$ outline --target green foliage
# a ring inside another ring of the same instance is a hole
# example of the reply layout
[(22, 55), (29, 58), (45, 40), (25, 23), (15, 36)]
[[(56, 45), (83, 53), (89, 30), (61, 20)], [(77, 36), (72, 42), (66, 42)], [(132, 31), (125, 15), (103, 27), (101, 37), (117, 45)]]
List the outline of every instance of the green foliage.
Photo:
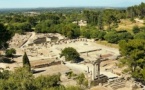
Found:
[(60, 85), (60, 74), (43, 76), (39, 76), (35, 78), (34, 77), (32, 73), (30, 72), (25, 68), (18, 68), (13, 72), (12, 72), (4, 70), (0, 72), (0, 90), (83, 90), (79, 87), (71, 86), (65, 87), (62, 85)]
[(69, 47), (64, 49), (63, 49), (60, 55), (60, 57), (64, 56), (66, 61), (78, 62), (80, 60), (80, 56), (78, 52), (76, 51), (77, 50), (71, 47)]
[(109, 32), (104, 36), (105, 40), (106, 40), (110, 43), (117, 43), (119, 39), (118, 40), (118, 36), (116, 32), (112, 31), (110, 32)]
[(136, 34), (135, 34), (134, 38), (137, 39), (145, 39), (145, 32), (140, 32)]
[(0, 75), (0, 79), (8, 79), (10, 76), (10, 72), (7, 70), (3, 70), (5, 69), (1, 70)]
[(142, 77), (145, 82), (145, 66), (142, 71), (141, 69), (141, 77), (142, 75), (141, 79)]
[[(94, 29), (92, 29), (89, 31), (87, 31), (85, 36), (89, 36), (91, 38), (98, 38), (100, 31), (96, 29), (92, 28)], [(88, 33), (89, 32), (91, 33)], [(87, 35), (88, 34), (90, 35)]]
[(132, 30), (134, 34), (135, 34), (139, 32), (140, 32), (140, 28), (138, 26), (134, 26)]
[(110, 30), (117, 27), (119, 25), (117, 25), (119, 21), (120, 18), (119, 15), (121, 13), (116, 10), (112, 9), (107, 9), (103, 11), (103, 18), (104, 20), (106, 25), (108, 25), (108, 30)]
[(140, 72), (144, 71), (145, 63), (145, 45), (144, 47), (145, 43), (145, 40), (141, 39), (133, 39), (135, 40), (123, 41), (119, 42), (119, 47), (121, 54), (125, 57), (123, 58), (127, 61), (123, 61), (124, 63), (124, 64), (128, 65), (129, 69), (130, 68), (132, 76), (137, 79), (143, 80), (145, 79), (143, 76), (142, 78), (142, 73)]
[[(90, 38), (91, 37), (91, 33), (90, 30), (84, 27), (85, 28), (81, 28), (80, 32), (81, 30), (81, 36), (86, 38)], [(94, 35), (94, 37), (95, 37), (95, 36)]]
[(133, 36), (131, 35), (132, 34), (126, 31), (122, 31), (117, 33), (119, 41), (122, 40), (126, 40), (126, 41), (133, 38)]
[(24, 23), (10, 23), (7, 27), (8, 30), (12, 32), (15, 32), (20, 34), (24, 34), (24, 32), (31, 31), (31, 27), (30, 23), (26, 22), (22, 22)]
[(34, 78), (31, 73), (30, 73), (24, 68), (19, 68), (17, 69), (13, 72), (10, 73), (8, 78), (2, 79), (1, 79), (0, 83), (1, 81), (0, 86), (0, 90), (29, 90), (33, 89), (33, 90), (36, 88), (33, 88), (34, 86), (32, 82)]
[(36, 86), (41, 88), (38, 89), (40, 90), (42, 88), (49, 88), (57, 86), (59, 86), (60, 79), (60, 75), (58, 74), (59, 75), (47, 76), (40, 76), (35, 79), (35, 81), (34, 81)]
[(142, 19), (144, 17), (145, 11), (144, 6), (145, 8), (145, 2), (144, 4), (143, 2), (139, 5), (132, 6), (127, 8), (127, 14), (128, 12), (127, 16), (131, 18), (137, 17)]
[[(104, 40), (104, 36), (106, 35), (106, 32), (101, 30), (98, 30), (94, 28), (92, 28), (92, 30), (90, 32), (90, 37), (93, 38), (97, 39)], [(87, 33), (87, 32), (86, 31), (86, 33)]]
[(76, 38), (80, 36), (80, 29), (78, 25), (74, 24), (63, 24), (65, 23), (61, 24), (57, 23), (59, 24), (54, 24), (56, 23), (51, 20), (46, 20), (36, 25), (35, 30), (35, 32), (40, 33), (60, 33), (67, 37), (71, 39), (74, 38)]
[(29, 59), (25, 51), (23, 58), (23, 67), (27, 68), (30, 72), (31, 68), (31, 67)]
[(98, 39), (103, 40), (104, 40), (104, 35), (105, 37), (106, 33), (105, 31), (99, 31), (98, 38)]
[(71, 71), (69, 72), (68, 72), (65, 74), (69, 77), (67, 78), (71, 78), (77, 75), (75, 74)]
[(88, 80), (86, 79), (84, 74), (82, 73), (80, 74), (79, 74), (77, 78), (76, 77), (77, 82), (79, 85), (83, 85), (87, 87), (88, 85)]
[(110, 43), (117, 43), (121, 40), (126, 40), (126, 41), (133, 38), (133, 37), (129, 32), (125, 31), (117, 31), (119, 32), (115, 31), (110, 31), (104, 36), (105, 40), (106, 40)]
[(124, 40), (123, 40), (119, 42), (119, 48), (121, 55), (125, 56), (126, 55), (127, 55), (129, 50), (127, 49), (129, 49), (126, 44), (127, 42)]
[(62, 29), (62, 34), (67, 37), (71, 39), (76, 38), (80, 36), (80, 30), (79, 26), (78, 26), (75, 24), (67, 24), (69, 25), (64, 25)]
[(6, 27), (1, 23), (0, 24), (0, 48), (5, 48), (5, 46), (4, 46), (7, 41), (11, 39), (12, 35), (12, 33), (10, 33), (7, 29), (6, 31)]
[(5, 53), (6, 56), (9, 57), (13, 57), (13, 54), (16, 54), (16, 50), (13, 48), (9, 49), (7, 49)]
[(83, 90), (83, 89), (77, 86), (70, 86), (66, 87), (66, 90)]
[(99, 13), (94, 11), (86, 10), (85, 11), (84, 9), (83, 14), (89, 24), (93, 25), (97, 25), (98, 21), (98, 19)]
[(104, 28), (103, 22), (102, 13), (100, 12), (98, 19), (98, 28), (99, 30), (103, 30)]

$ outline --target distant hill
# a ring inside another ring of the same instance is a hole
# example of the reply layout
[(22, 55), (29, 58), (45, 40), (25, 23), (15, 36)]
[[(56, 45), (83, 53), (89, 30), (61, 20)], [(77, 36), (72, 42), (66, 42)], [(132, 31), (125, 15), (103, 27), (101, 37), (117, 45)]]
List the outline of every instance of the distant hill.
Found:
[(12, 13), (16, 12), (20, 12), (18, 13), (25, 12), (33, 11), (38, 12), (73, 12), (71, 11), (79, 12), (83, 10), (87, 10), (85, 9), (90, 10), (97, 10), (112, 9), (126, 9), (126, 7), (66, 7), (52, 8), (45, 8), (41, 7), (39, 8), (4, 8), (0, 9), (0, 13), (10, 13), (14, 12)]

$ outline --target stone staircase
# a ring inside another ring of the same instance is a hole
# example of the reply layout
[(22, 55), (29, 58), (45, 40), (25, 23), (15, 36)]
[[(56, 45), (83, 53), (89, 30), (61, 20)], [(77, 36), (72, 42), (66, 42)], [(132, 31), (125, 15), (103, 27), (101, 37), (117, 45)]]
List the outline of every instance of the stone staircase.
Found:
[(125, 82), (117, 82), (113, 84), (112, 83), (111, 87), (113, 90), (117, 90), (117, 89), (125, 87)]
[(126, 86), (126, 82), (124, 80), (118, 79), (117, 80), (110, 82), (109, 82), (107, 86), (111, 87), (113, 90), (116, 90), (120, 88), (124, 88)]

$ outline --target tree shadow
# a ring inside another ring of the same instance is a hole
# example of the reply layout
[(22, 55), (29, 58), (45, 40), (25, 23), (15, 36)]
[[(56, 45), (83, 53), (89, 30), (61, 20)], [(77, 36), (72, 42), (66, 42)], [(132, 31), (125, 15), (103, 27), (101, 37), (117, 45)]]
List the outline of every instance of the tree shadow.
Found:
[(0, 63), (7, 63), (12, 64), (10, 63), (15, 63), (15, 61), (6, 57), (2, 57), (1, 59), (0, 57)]
[(35, 74), (40, 73), (45, 71), (47, 70), (32, 70), (32, 73)]
[(78, 63), (84, 61), (84, 60), (85, 59), (80, 57), (78, 61)]
[(13, 58), (17, 58), (23, 56), (21, 55), (14, 55)]
[(84, 61), (84, 59), (80, 57), (77, 59), (78, 60), (73, 63), (79, 63), (83, 61)]

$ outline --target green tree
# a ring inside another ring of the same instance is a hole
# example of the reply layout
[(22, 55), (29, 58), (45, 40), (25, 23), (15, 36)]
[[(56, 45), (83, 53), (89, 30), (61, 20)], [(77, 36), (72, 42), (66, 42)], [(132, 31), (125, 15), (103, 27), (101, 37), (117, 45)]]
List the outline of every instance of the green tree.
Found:
[(133, 40), (125, 41), (120, 41), (119, 43), (119, 47), (122, 57), (123, 55), (126, 60), (126, 63), (130, 70), (133, 77), (137, 79), (143, 80), (145, 79), (143, 76), (142, 78), (142, 73), (140, 72), (144, 71), (145, 63), (145, 58), (144, 60), (145, 56), (145, 49), (144, 44), (145, 46), (145, 40), (141, 39), (137, 39)]
[(80, 86), (81, 85), (83, 84), (85, 77), (83, 73), (79, 75), (78, 74), (77, 81)]
[(110, 30), (115, 27), (115, 29), (118, 25), (117, 26), (119, 19), (119, 17), (117, 17), (118, 13), (118, 12), (119, 11), (111, 9), (107, 9), (103, 11), (103, 19), (107, 26), (108, 26), (108, 30)]
[(12, 35), (12, 33), (10, 33), (7, 29), (6, 31), (6, 27), (1, 23), (0, 24), (0, 48), (4, 48), (5, 50), (5, 45), (7, 41), (11, 39)]
[(9, 49), (7, 49), (5, 53), (6, 56), (8, 57), (12, 57), (12, 59), (14, 55), (12, 54), (16, 54), (16, 50), (13, 48)]
[(31, 67), (29, 59), (25, 51), (23, 58), (23, 67), (28, 68), (29, 71), (31, 71)]
[(118, 33), (117, 31), (118, 39), (121, 40), (128, 40), (133, 38), (133, 36), (131, 35), (132, 34), (126, 31), (119, 31)]
[(79, 74), (77, 78), (76, 77), (77, 83), (81, 86), (82, 85), (87, 87), (88, 85), (88, 80), (86, 79), (84, 74), (82, 73), (80, 74)]
[[(6, 76), (9, 76), (6, 78), (0, 79), (0, 90), (36, 90), (35, 85), (33, 83), (34, 79), (33, 74), (29, 72), (26, 68), (16, 68), (18, 69), (14, 69), (16, 70), (12, 72), (10, 71), (8, 75), (8, 72)], [(3, 72), (2, 72), (3, 74), (5, 73)]]
[(83, 14), (88, 23), (89, 24), (93, 25), (97, 25), (98, 21), (98, 17), (99, 13), (94, 11), (89, 10), (85, 10), (84, 9)]
[[(98, 37), (100, 32), (101, 32), (97, 29), (96, 28), (91, 28), (91, 27), (84, 28), (84, 31), (85, 29), (89, 29), (85, 32), (86, 33), (86, 35), (84, 34), (86, 36), (90, 37), (90, 38), (96, 38), (97, 40)], [(88, 33), (88, 32), (90, 32)], [(88, 34), (88, 35), (87, 34)]]
[(136, 34), (134, 36), (135, 39), (145, 39), (145, 32), (140, 32)]
[(119, 39), (117, 33), (118, 32), (113, 31), (111, 31), (107, 33), (104, 37), (104, 39), (108, 41), (110, 43), (117, 43)]
[(64, 56), (66, 61), (78, 62), (80, 60), (80, 56), (78, 52), (76, 51), (77, 50), (71, 47), (66, 47), (68, 48), (63, 49), (60, 55), (60, 57)]
[(134, 26), (132, 30), (134, 34), (139, 33), (140, 32), (140, 28), (138, 26)]
[(104, 40), (104, 35), (105, 37), (106, 33), (105, 31), (100, 31), (98, 35), (98, 39), (103, 40)]
[(104, 29), (103, 24), (102, 14), (99, 14), (98, 21), (98, 28), (99, 30), (103, 30)]
[(0, 73), (0, 79), (8, 79), (10, 76), (10, 71), (2, 69)]
[[(89, 27), (81, 27), (80, 33), (82, 37), (88, 38), (92, 37), (90, 38), (95, 38), (97, 34), (97, 30), (93, 29), (88, 26)], [(91, 29), (91, 30), (90, 31), (90, 29)]]
[(78, 24), (66, 24), (68, 25), (64, 25), (62, 29), (62, 34), (71, 39), (74, 38), (76, 38), (80, 36), (80, 30), (79, 26), (76, 25)]
[(19, 68), (18, 68), (13, 71), (14, 72), (4, 70), (0, 72), (0, 90), (83, 90), (79, 88), (81, 87), (68, 86), (70, 87), (65, 87), (62, 85), (60, 85), (60, 74), (52, 75), (39, 76), (35, 78), (34, 77), (32, 73), (27, 70), (27, 68), (21, 68), (23, 67)]

